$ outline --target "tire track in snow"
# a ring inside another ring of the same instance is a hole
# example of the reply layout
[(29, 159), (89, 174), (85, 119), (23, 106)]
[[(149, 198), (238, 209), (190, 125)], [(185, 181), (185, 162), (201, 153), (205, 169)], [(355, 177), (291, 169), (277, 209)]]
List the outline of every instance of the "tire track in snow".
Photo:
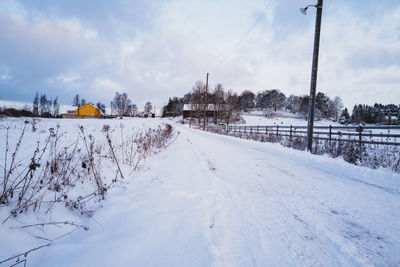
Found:
[[(373, 229), (383, 221), (375, 213), (384, 207), (385, 201), (399, 203), (398, 194), (360, 181), (351, 176), (346, 177), (336, 176), (320, 166), (314, 168), (315, 164), (305, 165), (307, 161), (301, 162), (297, 156), (281, 159), (279, 153), (268, 154), (265, 150), (245, 145), (239, 141), (236, 146), (233, 138), (227, 138), (188, 129), (187, 133), (204, 162), (211, 162), (216, 170), (212, 175), (217, 177), (216, 189), (219, 194), (215, 196), (223, 205), (230, 220), (237, 220), (231, 228), (227, 223), (223, 225), (225, 231), (221, 239), (217, 239), (220, 250), (224, 255), (219, 262), (229, 262), (235, 265), (252, 265), (274, 261), (278, 264), (311, 265), (355, 265), (368, 263), (377, 264), (396, 264), (399, 259), (391, 250), (399, 251), (398, 239), (383, 234)], [(376, 207), (368, 210), (362, 202), (368, 200), (364, 196), (367, 192), (377, 199), (373, 203)], [(264, 255), (274, 251), (291, 251), (292, 258)], [(242, 174), (242, 169), (258, 168), (264, 172), (251, 171), (239, 180), (230, 178)], [(239, 156), (241, 151), (257, 155), (248, 160)], [(387, 210), (385, 214), (392, 226), (399, 228)], [(247, 259), (240, 261), (234, 254), (248, 255)], [(248, 242), (250, 239), (253, 244), (238, 245), (233, 243)], [(224, 155), (214, 151), (228, 149)], [(335, 194), (347, 199), (350, 203), (341, 200)], [(262, 202), (266, 202), (269, 206), (261, 206)], [(267, 212), (272, 212), (275, 216), (269, 216)], [(231, 236), (235, 233), (240, 237)], [(243, 183), (246, 178), (249, 183)], [(265, 166), (269, 170), (265, 173)], [(249, 231), (249, 227), (255, 228)]]
[(211, 250), (217, 262), (221, 255), (219, 246), (213, 237), (213, 235), (218, 235), (217, 239), (222, 239), (223, 237), (222, 232), (219, 231), (220, 220), (216, 221), (217, 216), (223, 216), (224, 212), (223, 208), (217, 204), (217, 191), (215, 188), (215, 180), (219, 178), (215, 175), (216, 169), (215, 165), (200, 152), (193, 144), (190, 138), (186, 138), (187, 142), (191, 145), (189, 145), (191, 152), (196, 158), (204, 174), (203, 178), (208, 180), (208, 192), (205, 192), (207, 196), (206, 198), (208, 202), (207, 204), (208, 216), (208, 229), (205, 229), (205, 234), (211, 245)]

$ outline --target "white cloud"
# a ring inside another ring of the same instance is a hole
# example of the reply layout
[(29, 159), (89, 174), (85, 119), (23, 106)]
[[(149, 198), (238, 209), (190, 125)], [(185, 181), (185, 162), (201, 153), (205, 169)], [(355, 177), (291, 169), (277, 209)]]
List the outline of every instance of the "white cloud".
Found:
[(54, 78), (51, 78), (47, 81), (51, 84), (52, 83), (59, 83), (57, 82), (64, 84), (70, 84), (80, 80), (81, 79), (80, 75), (72, 73), (67, 73), (69, 74), (62, 74), (58, 75)]
[(3, 81), (12, 79), (12, 76), (10, 75), (9, 68), (6, 66), (0, 66), (0, 80), (4, 80)]
[[(241, 45), (231, 53), (238, 41), (254, 22), (269, 1), (260, 0), (245, 2), (237, 0), (196, 1), (172, 0), (164, 4), (143, 4), (146, 9), (142, 18), (129, 19), (132, 14), (122, 9), (118, 1), (111, 7), (105, 2), (99, 1), (99, 11), (92, 10), (85, 14), (83, 10), (79, 10), (75, 1), (61, 4), (53, 3), (46, 6), (37, 0), (17, 8), (0, 9), (0, 54), (2, 61), (9, 69), (7, 73), (13, 76), (6, 85), (15, 88), (28, 88), (33, 96), (37, 89), (49, 86), (52, 93), (56, 87), (61, 100), (67, 102), (74, 94), (79, 93), (89, 101), (109, 103), (116, 91), (127, 92), (132, 100), (139, 105), (150, 100), (159, 107), (171, 96), (181, 96), (190, 91), (196, 80), (205, 78), (206, 72), (210, 72), (210, 86), (223, 82), (226, 89), (242, 90), (247, 89), (261, 90), (278, 87), (286, 94), (308, 94), (310, 79), (312, 50), (315, 18), (313, 12), (303, 17), (297, 10), (303, 4), (296, 0), (280, 2), (266, 16)], [(391, 102), (400, 98), (398, 73), (400, 69), (400, 6), (369, 11), (367, 16), (361, 10), (355, 10), (353, 4), (341, 0), (339, 9), (335, 7), (336, 3), (328, 2), (325, 7), (322, 23), (318, 88), (332, 97), (339, 94), (349, 108), (355, 103)], [(22, 93), (6, 96), (10, 98), (25, 97), (28, 93), (19, 89)], [(213, 68), (228, 54), (228, 58), (217, 68)], [(132, 13), (140, 13), (140, 4)], [(0, 69), (0, 77), (8, 77)]]

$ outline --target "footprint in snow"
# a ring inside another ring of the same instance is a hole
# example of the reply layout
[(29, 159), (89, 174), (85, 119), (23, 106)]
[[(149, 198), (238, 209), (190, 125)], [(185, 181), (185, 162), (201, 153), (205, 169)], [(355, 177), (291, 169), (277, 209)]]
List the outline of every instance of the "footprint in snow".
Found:
[(280, 170), (281, 174), (289, 176), (296, 176), (294, 174), (288, 171), (284, 170)]
[(331, 209), (330, 212), (335, 215), (350, 215), (345, 211), (338, 211), (334, 209)]
[(212, 217), (211, 222), (209, 225), (209, 229), (213, 229), (215, 225), (215, 217)]
[(208, 166), (209, 170), (212, 170), (210, 171), (215, 172), (216, 170), (216, 168), (214, 164), (209, 160), (208, 161)]
[(293, 216), (296, 221), (303, 223), (304, 222), (298, 215), (294, 214)]

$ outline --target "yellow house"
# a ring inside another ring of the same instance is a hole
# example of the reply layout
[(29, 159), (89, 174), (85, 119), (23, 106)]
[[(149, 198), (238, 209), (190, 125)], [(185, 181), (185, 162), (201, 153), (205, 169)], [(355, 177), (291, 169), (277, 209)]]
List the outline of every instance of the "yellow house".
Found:
[(389, 116), (391, 115), (385, 117), (385, 125), (396, 125), (398, 124), (398, 120), (396, 116)]
[(104, 116), (104, 114), (97, 108), (91, 104), (89, 103), (86, 104), (78, 108), (74, 113), (64, 114), (61, 116), (64, 118), (103, 118)]

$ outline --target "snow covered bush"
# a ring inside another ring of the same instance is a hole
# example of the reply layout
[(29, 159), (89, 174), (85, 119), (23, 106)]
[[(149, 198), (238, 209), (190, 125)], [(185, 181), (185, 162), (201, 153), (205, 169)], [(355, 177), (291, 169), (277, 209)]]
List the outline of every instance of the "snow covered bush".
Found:
[[(34, 147), (30, 140), (26, 140), (25, 135), (29, 124), (36, 127), (37, 122), (25, 121), (14, 148), (9, 142), (9, 127), (6, 128), (4, 162), (2, 177), (0, 181), (0, 207), (5, 206), (11, 207), (10, 215), (15, 216), (29, 210), (37, 211), (44, 208), (47, 213), (56, 203), (63, 202), (65, 206), (77, 209), (83, 214), (87, 212), (84, 204), (93, 199), (100, 200), (104, 199), (106, 191), (114, 184), (125, 179), (120, 163), (132, 167), (130, 174), (137, 169), (141, 161), (153, 153), (156, 153), (167, 145), (173, 135), (172, 126), (168, 124), (162, 127), (141, 131), (128, 136), (126, 140), (122, 139), (119, 146), (113, 145), (116, 140), (111, 134), (116, 130), (105, 124), (102, 130), (105, 136), (89, 134), (83, 125), (79, 125), (77, 138), (69, 144), (64, 134), (60, 134), (61, 125), (57, 124), (56, 128), (49, 128), (43, 143), (38, 141)], [(106, 173), (102, 174), (105, 159), (112, 164), (118, 175), (107, 177)], [(71, 190), (77, 191), (77, 184), (84, 185), (85, 189), (92, 188), (86, 195), (81, 192), (70, 193)], [(37, 131), (33, 127), (32, 132)]]
[(36, 224), (43, 228), (49, 225), (63, 226), (68, 225), (73, 229), (64, 229), (67, 233), (80, 229), (88, 230), (85, 226), (69, 221), (53, 222), (52, 211), (69, 210), (78, 216), (85, 215), (90, 216), (101, 206), (100, 202), (107, 197), (107, 192), (113, 187), (122, 187), (138, 168), (145, 158), (162, 150), (170, 144), (174, 135), (174, 131), (171, 125), (157, 123), (155, 127), (148, 127), (133, 122), (132, 133), (124, 134), (122, 124), (116, 125), (116, 120), (110, 120), (108, 124), (102, 125), (104, 121), (96, 120), (81, 120), (77, 121), (69, 120), (0, 120), (0, 138), (4, 140), (0, 149), (0, 223), (22, 223), (21, 219), (16, 217), (32, 218), (28, 214), (37, 213), (36, 223), (25, 221), (22, 227), (27, 230), (37, 228)]
[(305, 150), (306, 148), (306, 138), (301, 136), (294, 136), (291, 141), (290, 138), (285, 140), (284, 146), (285, 146), (296, 149), (297, 150)]

